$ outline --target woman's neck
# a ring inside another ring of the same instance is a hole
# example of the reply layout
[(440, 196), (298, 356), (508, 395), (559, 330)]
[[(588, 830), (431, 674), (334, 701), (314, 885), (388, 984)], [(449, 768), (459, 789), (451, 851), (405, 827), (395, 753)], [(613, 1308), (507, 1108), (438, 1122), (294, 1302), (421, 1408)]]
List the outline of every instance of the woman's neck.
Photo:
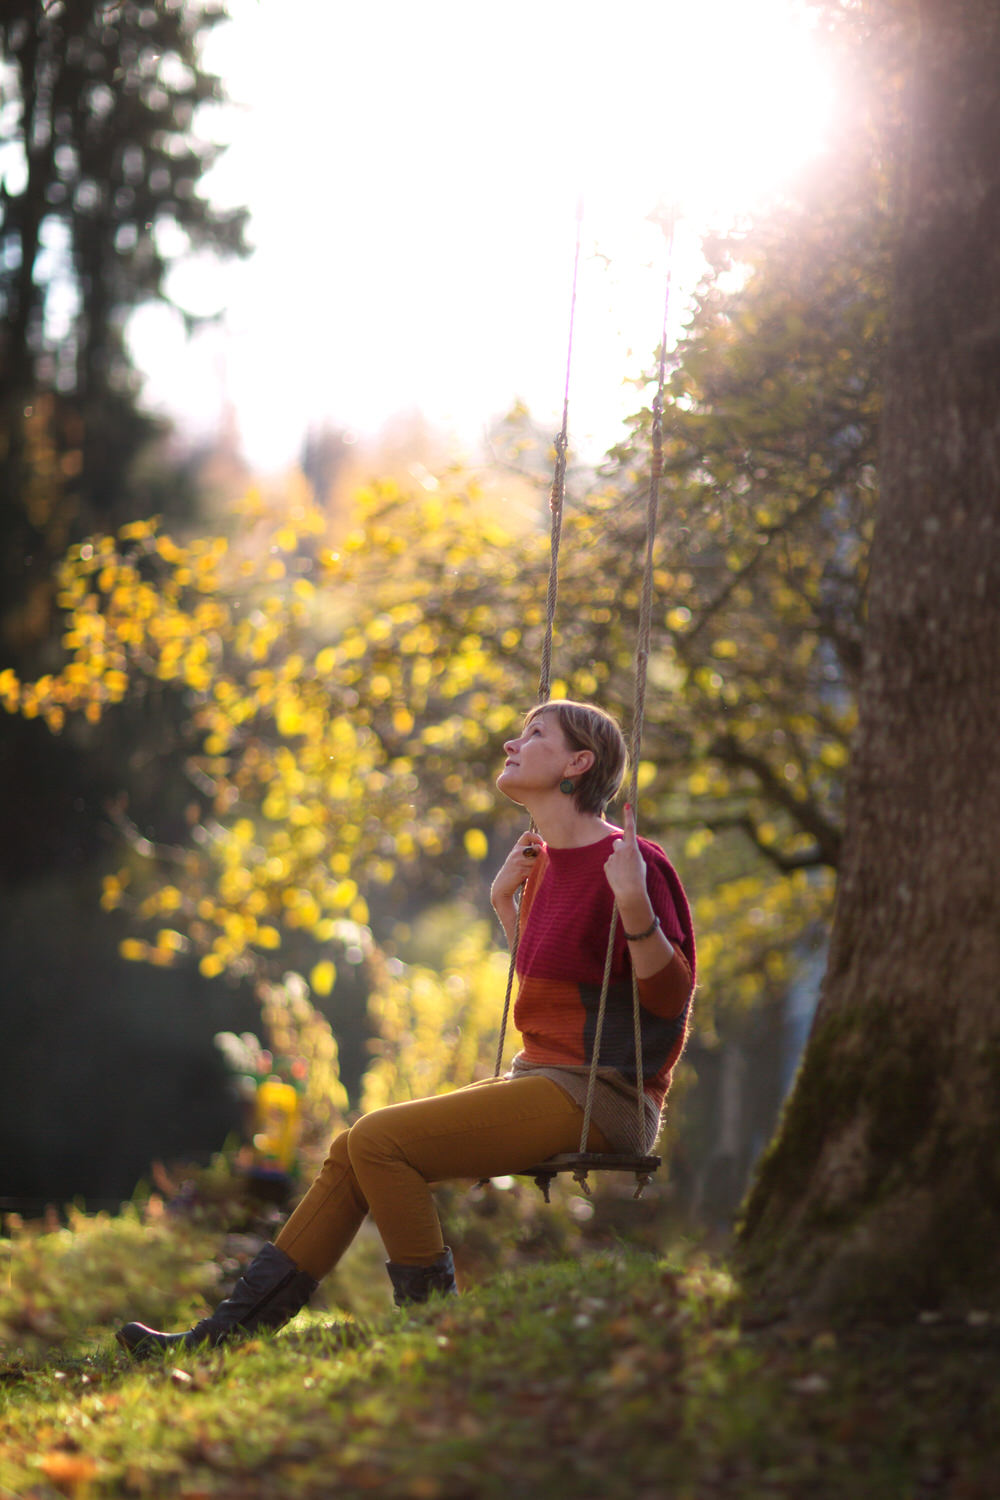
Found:
[(530, 812), (538, 832), (547, 845), (558, 848), (579, 848), (594, 844), (620, 830), (600, 815), (580, 812), (571, 799), (557, 792), (558, 802), (551, 798), (526, 809)]

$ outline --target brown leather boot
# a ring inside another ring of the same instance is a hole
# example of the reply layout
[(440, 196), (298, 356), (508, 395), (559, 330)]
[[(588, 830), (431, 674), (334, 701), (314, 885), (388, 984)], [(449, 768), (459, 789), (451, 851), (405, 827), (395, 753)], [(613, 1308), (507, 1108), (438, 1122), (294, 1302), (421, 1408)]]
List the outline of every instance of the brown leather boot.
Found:
[(458, 1295), (452, 1251), (446, 1246), (440, 1257), (429, 1265), (404, 1265), (386, 1261), (386, 1267), (394, 1288), (394, 1300), (397, 1307), (426, 1302), (432, 1293), (447, 1295)]
[(135, 1321), (126, 1325), (115, 1334), (118, 1342), (132, 1357), (145, 1358), (170, 1350), (188, 1350), (202, 1345), (215, 1347), (233, 1338), (249, 1334), (259, 1329), (278, 1329), (305, 1305), (318, 1283), (273, 1244), (265, 1245), (244, 1272), (230, 1294), (209, 1317), (202, 1320), (189, 1330), (177, 1333), (160, 1332)]

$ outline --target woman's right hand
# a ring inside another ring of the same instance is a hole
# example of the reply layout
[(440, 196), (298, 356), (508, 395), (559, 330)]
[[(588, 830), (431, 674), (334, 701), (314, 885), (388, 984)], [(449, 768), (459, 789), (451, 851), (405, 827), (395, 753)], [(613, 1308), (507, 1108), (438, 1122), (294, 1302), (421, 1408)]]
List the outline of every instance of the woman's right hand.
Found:
[(494, 880), (491, 889), (491, 899), (495, 908), (499, 902), (510, 902), (529, 876), (534, 861), (543, 847), (543, 841), (538, 833), (530, 830), (520, 836)]

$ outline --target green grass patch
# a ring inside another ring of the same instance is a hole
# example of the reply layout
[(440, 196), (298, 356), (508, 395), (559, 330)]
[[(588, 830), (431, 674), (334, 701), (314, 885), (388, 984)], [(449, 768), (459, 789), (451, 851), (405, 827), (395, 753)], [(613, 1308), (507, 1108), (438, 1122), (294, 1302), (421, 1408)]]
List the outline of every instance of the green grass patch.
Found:
[(669, 1256), (613, 1244), (582, 1247), (574, 1258), (496, 1267), (463, 1295), (401, 1316), (390, 1309), (378, 1242), (366, 1239), (347, 1258), (341, 1287), (355, 1303), (352, 1317), (329, 1306), (302, 1314), (281, 1334), (192, 1357), (132, 1365), (113, 1343), (113, 1327), (131, 1316), (182, 1327), (219, 1293), (216, 1259), (237, 1247), (217, 1226), (130, 1210), (115, 1219), (74, 1215), (67, 1228), (0, 1241), (7, 1274), (0, 1281), (0, 1497), (21, 1500), (142, 1496), (214, 1497), (379, 1496), (433, 1500), (548, 1495), (586, 1500), (758, 1500), (781, 1496), (822, 1500), (996, 1500), (1000, 1422), (1000, 1322), (985, 1315), (961, 1324), (918, 1322), (904, 1329), (817, 1330), (743, 1328), (738, 1289), (721, 1261), (692, 1248)]

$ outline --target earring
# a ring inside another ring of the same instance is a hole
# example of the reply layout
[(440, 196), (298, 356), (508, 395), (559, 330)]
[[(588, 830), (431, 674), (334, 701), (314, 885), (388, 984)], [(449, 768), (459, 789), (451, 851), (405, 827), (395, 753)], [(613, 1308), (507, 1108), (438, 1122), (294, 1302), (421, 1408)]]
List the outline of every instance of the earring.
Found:
[(559, 785), (559, 791), (566, 795), (573, 795), (576, 789), (576, 785), (574, 781), (568, 778), (564, 778)]

